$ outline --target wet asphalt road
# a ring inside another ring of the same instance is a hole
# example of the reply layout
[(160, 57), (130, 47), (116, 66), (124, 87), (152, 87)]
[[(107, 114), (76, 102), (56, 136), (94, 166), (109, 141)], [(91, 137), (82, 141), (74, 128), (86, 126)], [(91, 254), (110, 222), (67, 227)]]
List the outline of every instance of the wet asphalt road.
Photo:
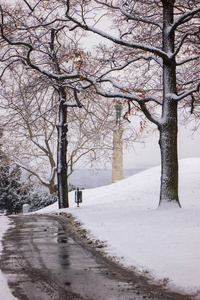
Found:
[(62, 300), (130, 300), (153, 299), (159, 300), (164, 299), (185, 300), (191, 298), (181, 295), (164, 291), (158, 287), (152, 286), (145, 286), (146, 282), (141, 279), (133, 277), (126, 278), (106, 263), (97, 261), (97, 257), (76, 243), (74, 239), (70, 236), (67, 224), (62, 218), (56, 217), (29, 215), (31, 216), (22, 216), (12, 217), (13, 225), (6, 233), (3, 240), (3, 246), (4, 248), (1, 260), (1, 268), (8, 278), (8, 282), (14, 296), (21, 300), (47, 300), (51, 299)]

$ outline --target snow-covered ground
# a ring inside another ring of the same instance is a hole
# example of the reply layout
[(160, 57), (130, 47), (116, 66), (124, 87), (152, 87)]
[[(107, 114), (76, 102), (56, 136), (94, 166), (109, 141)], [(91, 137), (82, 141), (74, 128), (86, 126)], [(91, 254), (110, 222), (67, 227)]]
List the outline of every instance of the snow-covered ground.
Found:
[[(13, 300), (17, 299), (13, 296), (12, 295), (9, 289), (7, 284), (7, 280), (5, 276), (3, 274), (1, 270), (0, 271), (0, 289), (1, 299), (9, 300)], [(0, 254), (2, 251), (2, 243), (1, 243), (3, 235), (9, 227), (9, 220), (8, 218), (4, 216), (0, 216)]]
[[(164, 283), (169, 287), (190, 293), (196, 293), (200, 292), (200, 158), (193, 158), (180, 160), (180, 180), (179, 184), (181, 208), (177, 208), (157, 209), (158, 205), (160, 182), (160, 167), (153, 168), (134, 175), (119, 182), (102, 187), (83, 191), (83, 202), (78, 209), (74, 202), (74, 192), (70, 192), (70, 208), (62, 210), (73, 214), (83, 225), (90, 233), (90, 237), (104, 241), (106, 241), (107, 246), (105, 250), (108, 254), (114, 256), (127, 267), (132, 268), (139, 272), (144, 273), (160, 282)], [(37, 212), (38, 213), (52, 213), (57, 211), (57, 204), (52, 205)]]

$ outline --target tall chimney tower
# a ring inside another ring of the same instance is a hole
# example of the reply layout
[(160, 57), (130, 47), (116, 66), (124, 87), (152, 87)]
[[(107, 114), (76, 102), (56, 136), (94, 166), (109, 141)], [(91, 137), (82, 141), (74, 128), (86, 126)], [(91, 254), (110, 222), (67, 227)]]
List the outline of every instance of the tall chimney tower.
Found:
[(123, 179), (123, 142), (122, 140), (123, 132), (121, 124), (121, 118), (122, 104), (121, 102), (117, 102), (115, 105), (116, 113), (116, 128), (114, 129), (113, 136), (113, 150), (112, 169), (112, 182), (115, 182)]

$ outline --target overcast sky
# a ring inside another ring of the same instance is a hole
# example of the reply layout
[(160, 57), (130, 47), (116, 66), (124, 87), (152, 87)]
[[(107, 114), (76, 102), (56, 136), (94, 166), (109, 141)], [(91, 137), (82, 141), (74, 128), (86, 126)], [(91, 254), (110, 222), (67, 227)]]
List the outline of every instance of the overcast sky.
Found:
[[(124, 168), (132, 168), (144, 166), (149, 165), (156, 165), (160, 164), (160, 151), (158, 143), (158, 136), (159, 138), (158, 132), (155, 132), (151, 140), (144, 145), (140, 143), (135, 143), (135, 150), (129, 149), (130, 152), (124, 151)], [(179, 159), (183, 158), (194, 157), (200, 157), (200, 133), (196, 131), (193, 135), (192, 127), (192, 123), (186, 127), (182, 126), (179, 126), (178, 141)]]

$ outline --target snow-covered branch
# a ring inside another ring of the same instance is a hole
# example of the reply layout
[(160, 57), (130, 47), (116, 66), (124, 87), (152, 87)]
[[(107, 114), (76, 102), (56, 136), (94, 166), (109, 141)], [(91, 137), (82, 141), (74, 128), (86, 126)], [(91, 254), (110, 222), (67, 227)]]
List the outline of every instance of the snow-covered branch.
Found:
[(181, 93), (178, 95), (171, 95), (173, 100), (178, 101), (179, 101), (185, 98), (190, 95), (191, 95), (196, 92), (199, 92), (200, 90), (200, 80), (196, 87), (192, 88), (194, 89), (186, 90), (185, 92)]
[[(95, 88), (98, 94), (108, 98), (118, 98), (125, 99), (131, 101), (141, 102), (145, 103), (150, 101), (154, 101), (156, 103), (160, 105), (162, 104), (162, 100), (152, 95), (146, 97), (142, 97), (138, 96), (135, 92), (130, 89), (128, 89), (125, 87), (119, 84), (115, 79), (111, 78), (101, 78), (99, 79), (85, 78), (86, 81), (90, 83), (90, 85), (83, 86), (83, 88), (87, 88), (91, 85), (93, 85)], [(106, 92), (100, 85), (100, 83), (105, 83), (107, 82), (111, 83), (113, 87), (117, 88), (120, 91), (110, 91), (106, 90)]]
[(170, 31), (172, 32), (176, 30), (178, 26), (179, 26), (187, 22), (192, 19), (194, 15), (198, 14), (200, 11), (200, 6), (198, 6), (198, 7), (192, 10), (190, 10), (181, 15), (179, 19), (178, 18), (171, 27), (171, 30)]
[(195, 57), (190, 57), (180, 61), (177, 61), (176, 64), (178, 66), (182, 65), (186, 63), (193, 62), (191, 61), (199, 60), (200, 56), (193, 56)]
[(157, 56), (162, 58), (164, 60), (168, 60), (169, 58), (168, 54), (163, 51), (160, 49), (152, 46), (139, 43), (133, 43), (114, 36), (108, 33), (94, 27), (88, 25), (84, 22), (82, 23), (73, 17), (66, 14), (67, 18), (81, 28), (87, 31), (88, 31), (92, 32), (109, 40), (115, 43), (116, 44), (124, 46), (131, 48), (138, 49), (152, 53)]
[[(124, 63), (117, 67), (112, 68), (109, 70), (105, 72), (98, 77), (97, 81), (103, 77), (107, 75), (112, 72), (119, 71), (123, 70), (124, 69), (131, 64), (140, 60), (144, 60), (149, 61), (153, 60), (160, 64), (161, 66), (161, 62), (159, 62), (154, 56), (150, 56), (140, 55), (135, 58), (128, 60)], [(101, 60), (100, 58), (100, 61), (103, 61), (103, 59)]]
[(133, 20), (138, 22), (142, 22), (142, 23), (154, 25), (162, 29), (162, 23), (156, 22), (156, 21), (137, 16), (135, 16), (135, 14), (127, 12), (124, 8), (126, 4), (128, 3), (124, 2), (119, 5), (113, 5), (113, 3), (109, 3), (106, 1), (102, 1), (96, 0), (94, 1), (109, 8), (116, 9), (114, 10), (119, 10), (122, 14), (122, 15), (126, 16), (127, 20)]
[[(16, 47), (15, 52), (15, 54), (9, 55), (7, 56), (9, 57), (5, 57), (5, 53), (0, 61), (5, 62), (11, 60), (13, 61), (9, 63), (9, 64), (13, 63), (19, 60), (23, 61), (26, 65), (44, 75), (45, 75), (51, 79), (54, 79), (58, 81), (69, 80), (74, 79), (79, 77), (78, 71), (67, 72), (67, 71), (62, 69), (63, 73), (63, 74), (59, 73), (49, 72), (49, 71), (42, 68), (39, 63), (35, 63), (33, 59), (31, 59), (31, 56), (34, 51), (38, 51), (38, 49), (35, 49), (33, 45), (32, 44), (19, 39), (20, 40), (14, 40), (14, 38), (9, 38), (7, 34), (4, 33), (4, 15), (2, 7), (0, 6), (1, 17), (0, 32), (2, 38), (8, 45)], [(22, 55), (18, 52), (20, 47), (22, 51), (22, 53), (26, 52), (26, 55)]]
[(153, 123), (158, 126), (161, 124), (161, 120), (157, 118), (154, 116), (153, 115), (147, 108), (145, 103), (143, 102), (139, 102), (140, 107), (143, 112), (147, 118), (149, 120)]
[(5, 62), (11, 60), (9, 59), (16, 58), (6, 66), (2, 75), (1, 76), (3, 75), (7, 67), (8, 67), (12, 64), (19, 61), (23, 61), (23, 63), (28, 65), (30, 68), (35, 70), (44, 75), (45, 75), (51, 79), (54, 79), (58, 81), (69, 80), (78, 78), (81, 76), (77, 73), (79, 72), (74, 72), (67, 74), (58, 74), (51, 72), (45, 70), (39, 67), (39, 66), (32, 62), (30, 56), (32, 51), (34, 51), (33, 47), (31, 45), (21, 42), (12, 42), (3, 36), (1, 37), (8, 42), (8, 44), (12, 45), (21, 46), (25, 46), (29, 47), (29, 50), (27, 52), (27, 56), (23, 56), (19, 54), (13, 55), (5, 59), (1, 59), (1, 62)]
[(197, 32), (196, 30), (195, 32), (193, 31), (185, 33), (181, 40), (177, 46), (175, 51), (172, 56), (173, 57), (174, 57), (178, 54), (181, 49), (181, 48), (184, 43), (184, 42), (187, 38), (187, 37), (191, 35), (194, 36), (200, 33), (200, 27)]

